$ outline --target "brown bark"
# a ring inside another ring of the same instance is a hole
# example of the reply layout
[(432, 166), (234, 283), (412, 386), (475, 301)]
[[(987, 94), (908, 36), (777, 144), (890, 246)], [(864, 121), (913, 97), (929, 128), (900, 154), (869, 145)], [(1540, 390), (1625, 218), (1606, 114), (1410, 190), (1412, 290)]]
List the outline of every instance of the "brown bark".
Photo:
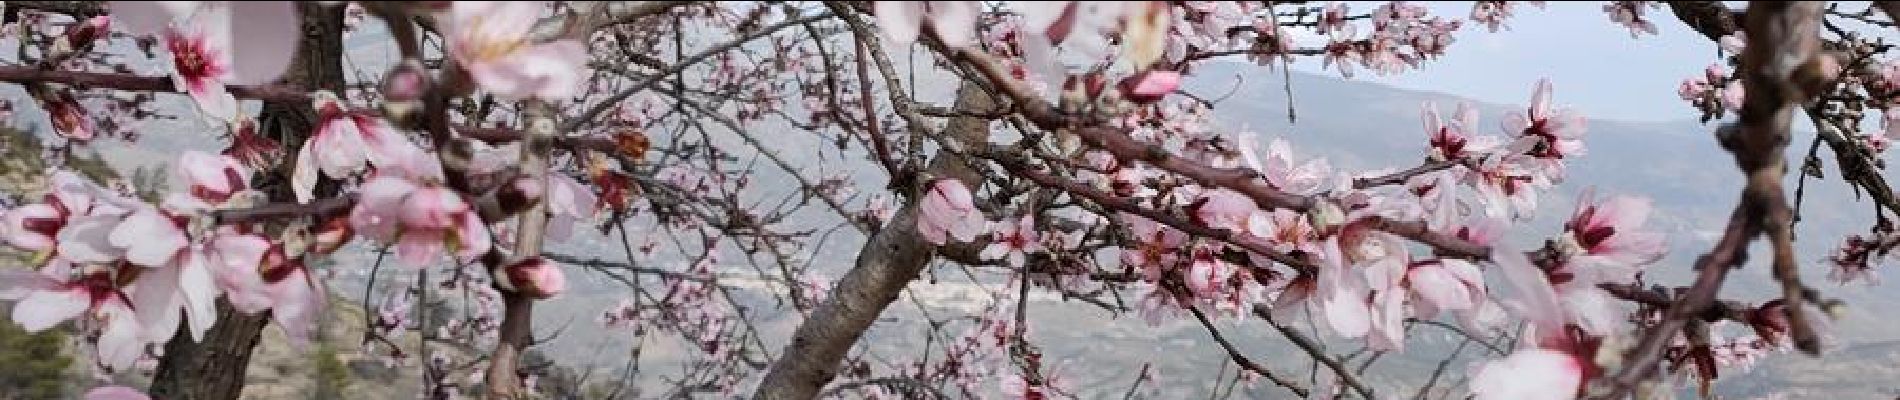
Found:
[[(238, 312), (221, 300), (218, 307), (220, 317), (201, 342), (193, 343), (187, 335), (181, 334), (167, 345), (149, 392), (155, 399), (236, 399), (241, 394), (250, 357), (270, 319), (269, 312), (247, 315)], [(326, 7), (308, 3), (299, 3), (303, 24), (297, 28), (306, 33), (290, 68), (281, 80), (292, 85), (340, 90), (344, 77), (341, 63), (342, 45), (342, 16), (340, 7)], [(286, 143), (299, 143), (314, 129), (314, 116), (306, 102), (266, 102), (259, 118), (259, 131)], [(287, 185), (288, 168), (266, 173), (257, 183), (275, 200), (286, 201), (291, 197)]]
[[(796, 330), (790, 342), (759, 385), (754, 397), (758, 399), (811, 399), (835, 377), (840, 361), (880, 314), (933, 258), (932, 246), (923, 240), (916, 230), (918, 198), (913, 196), (896, 214), (889, 224), (872, 236), (861, 249), (854, 267), (834, 285), (828, 296)], [(955, 154), (938, 153), (927, 168), (927, 174), (934, 177), (958, 179), (976, 191), (981, 187), (982, 177)], [(944, 132), (958, 142), (978, 147), (986, 141), (990, 120), (974, 117), (951, 118)], [(960, 89), (956, 109), (965, 111), (993, 109), (993, 101), (983, 89), (966, 82)]]

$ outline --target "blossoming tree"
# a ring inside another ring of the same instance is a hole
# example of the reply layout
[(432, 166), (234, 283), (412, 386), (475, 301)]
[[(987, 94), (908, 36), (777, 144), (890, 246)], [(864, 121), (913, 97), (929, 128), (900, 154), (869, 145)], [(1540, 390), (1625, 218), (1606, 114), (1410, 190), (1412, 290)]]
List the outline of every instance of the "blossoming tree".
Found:
[[(321, 324), (339, 270), (415, 276), (415, 285), (388, 298), (366, 295), (365, 345), (422, 371), (426, 398), (532, 396), (535, 376), (523, 355), (538, 340), (532, 310), (580, 273), (613, 279), (628, 298), (593, 327), (680, 338), (698, 351), (673, 388), (614, 389), (608, 397), (709, 392), (774, 399), (824, 396), (1074, 396), (1068, 381), (1025, 332), (1042, 327), (1025, 313), (1031, 293), (1052, 292), (1155, 322), (1196, 322), (1248, 377), (1269, 380), (1281, 396), (1389, 398), (1465, 392), (1481, 399), (1625, 398), (1692, 383), (1706, 391), (1725, 367), (1785, 348), (1817, 354), (1835, 300), (1800, 278), (1791, 235), (1801, 196), (1783, 187), (1789, 168), (1818, 178), (1828, 169), (1817, 151), (1825, 143), (1841, 180), (1870, 195), (1878, 220), (1828, 257), (1838, 281), (1863, 280), (1900, 240), (1887, 216), (1900, 212), (1878, 157), (1900, 133), (1891, 102), (1900, 68), (1883, 60), (1891, 46), (1840, 25), (1892, 30), (1892, 1), (1859, 12), (1820, 3), (1757, 2), (1737, 11), (1719, 2), (1610, 2), (1604, 14), (1640, 38), (1670, 15), (1723, 47), (1723, 57), (1679, 89), (1745, 178), (1719, 242), (1692, 265), (1663, 265), (1665, 235), (1646, 224), (1652, 207), (1640, 193), (1584, 193), (1559, 232), (1538, 232), (1524, 223), (1590, 146), (1582, 116), (1559, 106), (1562, 82), (1525, 82), (1529, 104), (1490, 129), (1471, 106), (1424, 104), (1417, 153), (1381, 155), (1423, 162), (1358, 172), (1293, 152), (1298, 142), (1213, 127), (1217, 104), (1179, 89), (1205, 62), (1242, 58), (1264, 73), (1309, 56), (1341, 74), (1401, 74), (1428, 67), (1463, 35), (1507, 34), (1509, 18), (1542, 2), (1476, 2), (1467, 16), (1431, 15), (1422, 5), (1288, 2), (8, 2), (3, 10), (16, 51), (0, 68), (0, 80), (23, 88), (61, 140), (47, 154), (54, 162), (78, 149), (163, 135), (144, 122), (181, 118), (219, 138), (170, 162), (170, 189), (155, 197), (59, 168), (42, 171), (43, 188), (0, 204), (0, 238), (32, 261), (0, 274), (13, 322), (32, 332), (68, 325), (100, 369), (153, 373), (146, 391), (108, 385), (88, 397), (236, 399), (261, 330), (274, 325), (300, 344)], [(997, 299), (985, 314), (931, 319), (932, 338), (946, 338), (912, 364), (876, 366), (851, 352), (872, 323), (938, 259), (1002, 277), (971, 280)], [(1376, 388), (1315, 342), (1332, 339), (1380, 352), (1406, 350), (1410, 324), (1441, 324), (1499, 352), (1468, 372), (1468, 383)], [(1216, 319), (1246, 320), (1302, 349), (1311, 373), (1275, 371), (1229, 341)], [(1720, 290), (1756, 239), (1768, 243), (1780, 294), (1751, 300)], [(816, 273), (815, 256), (833, 233), (863, 238), (846, 273), (831, 280)], [(547, 246), (590, 233), (622, 243), (622, 252), (571, 255)], [(1797, 112), (1820, 133), (1798, 164), (1785, 157)], [(728, 290), (731, 279), (765, 282), (777, 306), (745, 305)], [(919, 68), (956, 82), (954, 96), (934, 99), (916, 90)], [(773, 143), (792, 134), (836, 145), (808, 157)], [(433, 295), (466, 302), (448, 324), (424, 315)], [(774, 333), (755, 326), (760, 313), (797, 314), (796, 330)], [(369, 55), (346, 38), (395, 48), (387, 66), (360, 67)], [(1642, 273), (1655, 268), (1694, 269), (1689, 282), (1656, 282)], [(1511, 248), (1501, 237), (1546, 236), (1542, 246)], [(482, 350), (464, 360), (431, 351), (432, 346)], [(659, 253), (687, 261), (664, 268), (640, 263)], [(1862, 132), (1867, 110), (1880, 111), (1882, 131)], [(1296, 31), (1324, 38), (1323, 46), (1296, 46)], [(1714, 337), (1723, 324), (1747, 327), (1741, 337)], [(173, 97), (191, 105), (180, 111), (157, 107)], [(759, 189), (770, 178), (794, 189)]]

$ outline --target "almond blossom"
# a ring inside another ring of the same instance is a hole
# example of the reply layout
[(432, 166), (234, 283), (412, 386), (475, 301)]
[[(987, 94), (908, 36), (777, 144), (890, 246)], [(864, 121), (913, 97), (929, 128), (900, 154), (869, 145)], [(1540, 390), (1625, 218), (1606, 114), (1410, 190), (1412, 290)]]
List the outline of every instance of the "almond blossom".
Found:
[(1593, 189), (1585, 189), (1579, 196), (1577, 208), (1565, 225), (1565, 233), (1558, 241), (1560, 253), (1570, 261), (1591, 266), (1598, 276), (1589, 279), (1597, 282), (1627, 283), (1633, 281), (1640, 268), (1661, 259), (1666, 249), (1662, 233), (1643, 229), (1643, 225), (1652, 207), (1648, 199), (1626, 196), (1616, 196), (1597, 201)]
[(1523, 112), (1513, 112), (1503, 121), (1503, 129), (1516, 140), (1509, 146), (1513, 154), (1521, 152), (1531, 156), (1536, 173), (1557, 182), (1563, 181), (1563, 159), (1583, 154), (1584, 148), (1581, 138), (1585, 131), (1585, 123), (1582, 115), (1567, 109), (1554, 109), (1551, 103), (1551, 83), (1547, 78), (1538, 82), (1527, 110)]
[(1529, 262), (1523, 254), (1499, 247), (1493, 250), (1491, 257), (1511, 288), (1505, 301), (1529, 323), (1523, 336), (1527, 346), (1502, 359), (1490, 361), (1474, 369), (1469, 389), (1480, 399), (1570, 399), (1581, 393), (1585, 382), (1603, 372), (1595, 363), (1595, 353), (1601, 345), (1601, 339), (1589, 336), (1568, 322), (1573, 320), (1543, 272)]
[(1282, 138), (1275, 138), (1269, 142), (1264, 157), (1255, 152), (1257, 138), (1251, 134), (1242, 134), (1237, 138), (1243, 160), (1247, 166), (1262, 174), (1269, 185), (1273, 188), (1293, 194), (1310, 195), (1320, 191), (1333, 179), (1331, 165), (1323, 158), (1315, 158), (1296, 163), (1296, 158), (1290, 144)]
[(93, 185), (89, 180), (70, 171), (60, 170), (52, 172), (49, 191), (44, 197), (44, 202), (22, 206), (0, 214), (0, 222), (4, 227), (0, 232), (7, 244), (28, 252), (47, 252), (49, 257), (56, 247), (58, 235), (76, 219), (93, 215), (114, 215), (127, 213), (125, 205), (130, 202)]
[(544, 3), (536, 1), (470, 1), (451, 4), (442, 23), (449, 54), (483, 89), (501, 98), (513, 100), (532, 98), (555, 101), (572, 98), (581, 90), (587, 78), (587, 49), (580, 40), (564, 39), (535, 44), (532, 37), (536, 24), (546, 8)]
[(1135, 270), (1140, 273), (1145, 281), (1155, 282), (1160, 280), (1163, 271), (1174, 267), (1178, 260), (1177, 253), (1187, 241), (1187, 234), (1144, 217), (1120, 212), (1116, 219), (1127, 228), (1134, 245), (1133, 249), (1122, 249), (1120, 258), (1124, 266)]
[(945, 178), (932, 181), (919, 204), (916, 218), (918, 231), (926, 241), (935, 245), (942, 245), (953, 239), (959, 242), (971, 242), (984, 227), (984, 219), (981, 211), (975, 208), (971, 194), (961, 181)]
[(1645, 18), (1646, 11), (1657, 6), (1656, 2), (1646, 1), (1614, 1), (1601, 7), (1613, 22), (1628, 28), (1633, 39), (1644, 33), (1653, 35), (1657, 34), (1657, 30), (1653, 22)]
[(292, 176), (292, 188), (299, 202), (307, 203), (314, 198), (314, 190), (319, 173), (332, 179), (342, 179), (360, 171), (367, 165), (386, 167), (402, 162), (402, 158), (420, 154), (421, 150), (414, 145), (387, 121), (363, 110), (351, 110), (333, 94), (321, 91), (313, 94), (313, 106), (318, 112), (317, 128), (299, 150)]
[(1478, 400), (1562, 400), (1575, 398), (1577, 394), (1575, 390), (1564, 390), (1564, 388), (1580, 388), (1584, 381), (1583, 370), (1589, 361), (1561, 351), (1535, 348), (1515, 352), (1505, 358), (1484, 364), (1471, 373), (1470, 389)]
[[(0, 283), (6, 286), (0, 293), (6, 295), (4, 300), (18, 300), (11, 313), (14, 322), (27, 332), (40, 332), (66, 321), (76, 319), (91, 332), (99, 333), (93, 341), (101, 364), (110, 369), (121, 370), (130, 366), (144, 351), (146, 341), (142, 339), (148, 327), (141, 325), (128, 295), (115, 278), (114, 265), (80, 265), (58, 260), (34, 272), (9, 273)], [(176, 324), (162, 328), (168, 330), (175, 329)]]
[(503, 289), (523, 294), (536, 299), (547, 299), (564, 291), (567, 285), (563, 274), (558, 264), (540, 257), (533, 257), (503, 266), (500, 273), (495, 274), (497, 285)]
[(1472, 173), (1468, 181), (1478, 191), (1486, 216), (1519, 220), (1526, 219), (1536, 210), (1538, 201), (1538, 192), (1550, 186), (1549, 182), (1538, 174), (1529, 157), (1508, 155), (1485, 158)]
[(397, 165), (379, 170), (361, 187), (356, 207), (351, 211), (350, 220), (354, 231), (373, 240), (395, 245), (397, 254), (403, 263), (416, 268), (426, 267), (449, 249), (458, 260), (469, 261), (489, 251), (491, 238), (489, 229), (472, 207), (460, 194), (442, 184), (443, 175), (439, 165), (430, 157), (414, 154), (396, 161)]
[(88, 390), (84, 396), (84, 400), (151, 400), (151, 397), (135, 389), (124, 386), (106, 386)]
[(564, 174), (552, 174), (547, 178), (549, 188), (546, 199), (550, 216), (546, 232), (548, 239), (556, 241), (566, 241), (571, 235), (576, 223), (593, 217), (601, 209), (602, 204), (592, 190)]
[[(239, 2), (209, 1), (146, 2), (142, 1), (114, 1), (111, 8), (114, 17), (134, 35), (161, 35), (172, 62), (174, 87), (188, 94), (207, 116), (226, 122), (234, 121), (237, 112), (236, 100), (225, 89), (225, 84), (263, 84), (274, 80), (288, 67), (302, 32), (294, 6), (290, 2), (276, 1)], [(184, 19), (174, 26), (174, 20)]]
[[(897, 47), (907, 46), (916, 41), (926, 24), (944, 45), (954, 48), (968, 47), (976, 42), (976, 22), (983, 6), (980, 2), (970, 1), (890, 1), (873, 3), (873, 11), (884, 34)], [(1047, 18), (1048, 13), (1035, 13), (1039, 20)]]
[(1448, 120), (1442, 118), (1435, 103), (1424, 103), (1423, 119), (1424, 127), (1429, 139), (1429, 148), (1428, 159), (1435, 161), (1452, 161), (1463, 160), (1474, 155), (1486, 153), (1492, 150), (1498, 144), (1496, 137), (1488, 135), (1476, 136), (1478, 118), (1477, 111), (1467, 103), (1459, 103), (1452, 119)]
[(273, 320), (287, 335), (295, 346), (302, 347), (314, 331), (317, 317), (326, 303), (325, 290), (315, 279), (300, 259), (291, 257), (283, 243), (272, 241), (260, 235), (225, 232), (212, 239), (206, 262), (213, 270), (219, 286), (224, 289), (225, 296), (237, 311), (248, 314), (269, 310)]
[(1025, 261), (1026, 255), (1043, 251), (1043, 243), (1035, 226), (1034, 215), (1026, 215), (1013, 222), (1001, 221), (993, 223), (990, 230), (992, 234), (991, 243), (985, 247), (979, 255), (983, 260), (1006, 260), (1010, 266), (1027, 267)]

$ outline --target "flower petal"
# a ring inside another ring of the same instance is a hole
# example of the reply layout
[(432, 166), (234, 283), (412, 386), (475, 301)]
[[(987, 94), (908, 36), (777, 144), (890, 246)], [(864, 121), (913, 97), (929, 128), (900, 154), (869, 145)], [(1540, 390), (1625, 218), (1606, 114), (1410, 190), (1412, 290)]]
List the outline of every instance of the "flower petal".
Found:
[(891, 42), (889, 48), (896, 48), (909, 45), (916, 40), (919, 35), (924, 16), (925, 7), (923, 2), (915, 1), (885, 1), (873, 3), (873, 12), (876, 18), (877, 25)]
[(109, 238), (121, 219), (117, 216), (87, 216), (73, 219), (57, 236), (57, 251), (60, 257), (79, 263), (108, 263), (113, 262), (124, 256), (124, 251), (112, 244)]
[(114, 25), (122, 28), (129, 33), (140, 36), (160, 34), (177, 18), (197, 7), (196, 1), (110, 1), (108, 6)]
[(39, 332), (80, 315), (87, 311), (90, 305), (90, 298), (86, 292), (78, 288), (68, 289), (35, 291), (27, 295), (16, 304), (12, 313), (13, 320), (24, 330), (31, 332)]
[(86, 392), (84, 396), (84, 400), (151, 400), (151, 397), (135, 389), (124, 386), (106, 386), (92, 389)]
[(298, 152), (296, 162), (292, 172), (291, 182), (294, 196), (299, 203), (306, 204), (314, 199), (314, 188), (317, 182), (319, 169), (312, 151), (313, 146), (307, 141)]
[(229, 32), (235, 40), (229, 47), (231, 66), (229, 83), (244, 85), (259, 85), (273, 82), (286, 70), (292, 60), (302, 35), (302, 24), (294, 5), (287, 1), (229, 1), (230, 13), (239, 17), (230, 19)]
[(1582, 383), (1582, 370), (1578, 360), (1569, 354), (1545, 349), (1520, 350), (1503, 359), (1492, 361), (1483, 365), (1471, 376), (1470, 391), (1480, 400), (1560, 400), (1573, 398), (1577, 395), (1576, 388)]
[[(185, 299), (179, 288), (181, 267), (177, 266), (168, 266), (146, 270), (142, 272), (131, 288), (129, 294), (135, 307), (134, 314), (139, 324), (145, 327), (144, 338), (156, 342), (167, 342), (177, 334), (180, 323), (184, 315)], [(201, 335), (201, 331), (193, 335)]]
[(214, 324), (217, 318), (216, 300), (220, 294), (219, 288), (210, 270), (212, 266), (206, 256), (199, 254), (189, 256), (190, 261), (180, 267), (178, 287), (183, 299), (190, 330), (194, 341), (202, 340), (204, 332)]
[(189, 242), (185, 234), (172, 220), (154, 208), (146, 208), (126, 218), (111, 231), (109, 239), (111, 244), (124, 249), (126, 259), (134, 264), (149, 267), (157, 267), (172, 263), (178, 254)]

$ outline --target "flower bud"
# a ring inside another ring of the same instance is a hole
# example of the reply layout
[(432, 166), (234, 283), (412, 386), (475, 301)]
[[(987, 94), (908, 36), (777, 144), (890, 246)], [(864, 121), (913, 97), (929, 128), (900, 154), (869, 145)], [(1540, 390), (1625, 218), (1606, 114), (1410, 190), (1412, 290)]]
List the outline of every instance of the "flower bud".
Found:
[(1123, 79), (1118, 85), (1122, 91), (1125, 98), (1139, 104), (1146, 104), (1158, 101), (1174, 91), (1180, 86), (1181, 76), (1180, 72), (1160, 70), (1149, 70)]
[(380, 89), (386, 101), (384, 105), (385, 111), (398, 119), (402, 119), (420, 106), (422, 97), (432, 83), (426, 71), (419, 61), (409, 59), (401, 62), (391, 69), (385, 76)]
[(557, 264), (539, 257), (521, 260), (507, 265), (495, 277), (497, 284), (503, 289), (511, 292), (523, 294), (536, 299), (547, 299), (565, 290), (565, 277)]
[(108, 31), (112, 21), (110, 16), (101, 15), (93, 17), (72, 25), (67, 32), (55, 45), (55, 53), (63, 54), (87, 48), (95, 41), (103, 37)]

